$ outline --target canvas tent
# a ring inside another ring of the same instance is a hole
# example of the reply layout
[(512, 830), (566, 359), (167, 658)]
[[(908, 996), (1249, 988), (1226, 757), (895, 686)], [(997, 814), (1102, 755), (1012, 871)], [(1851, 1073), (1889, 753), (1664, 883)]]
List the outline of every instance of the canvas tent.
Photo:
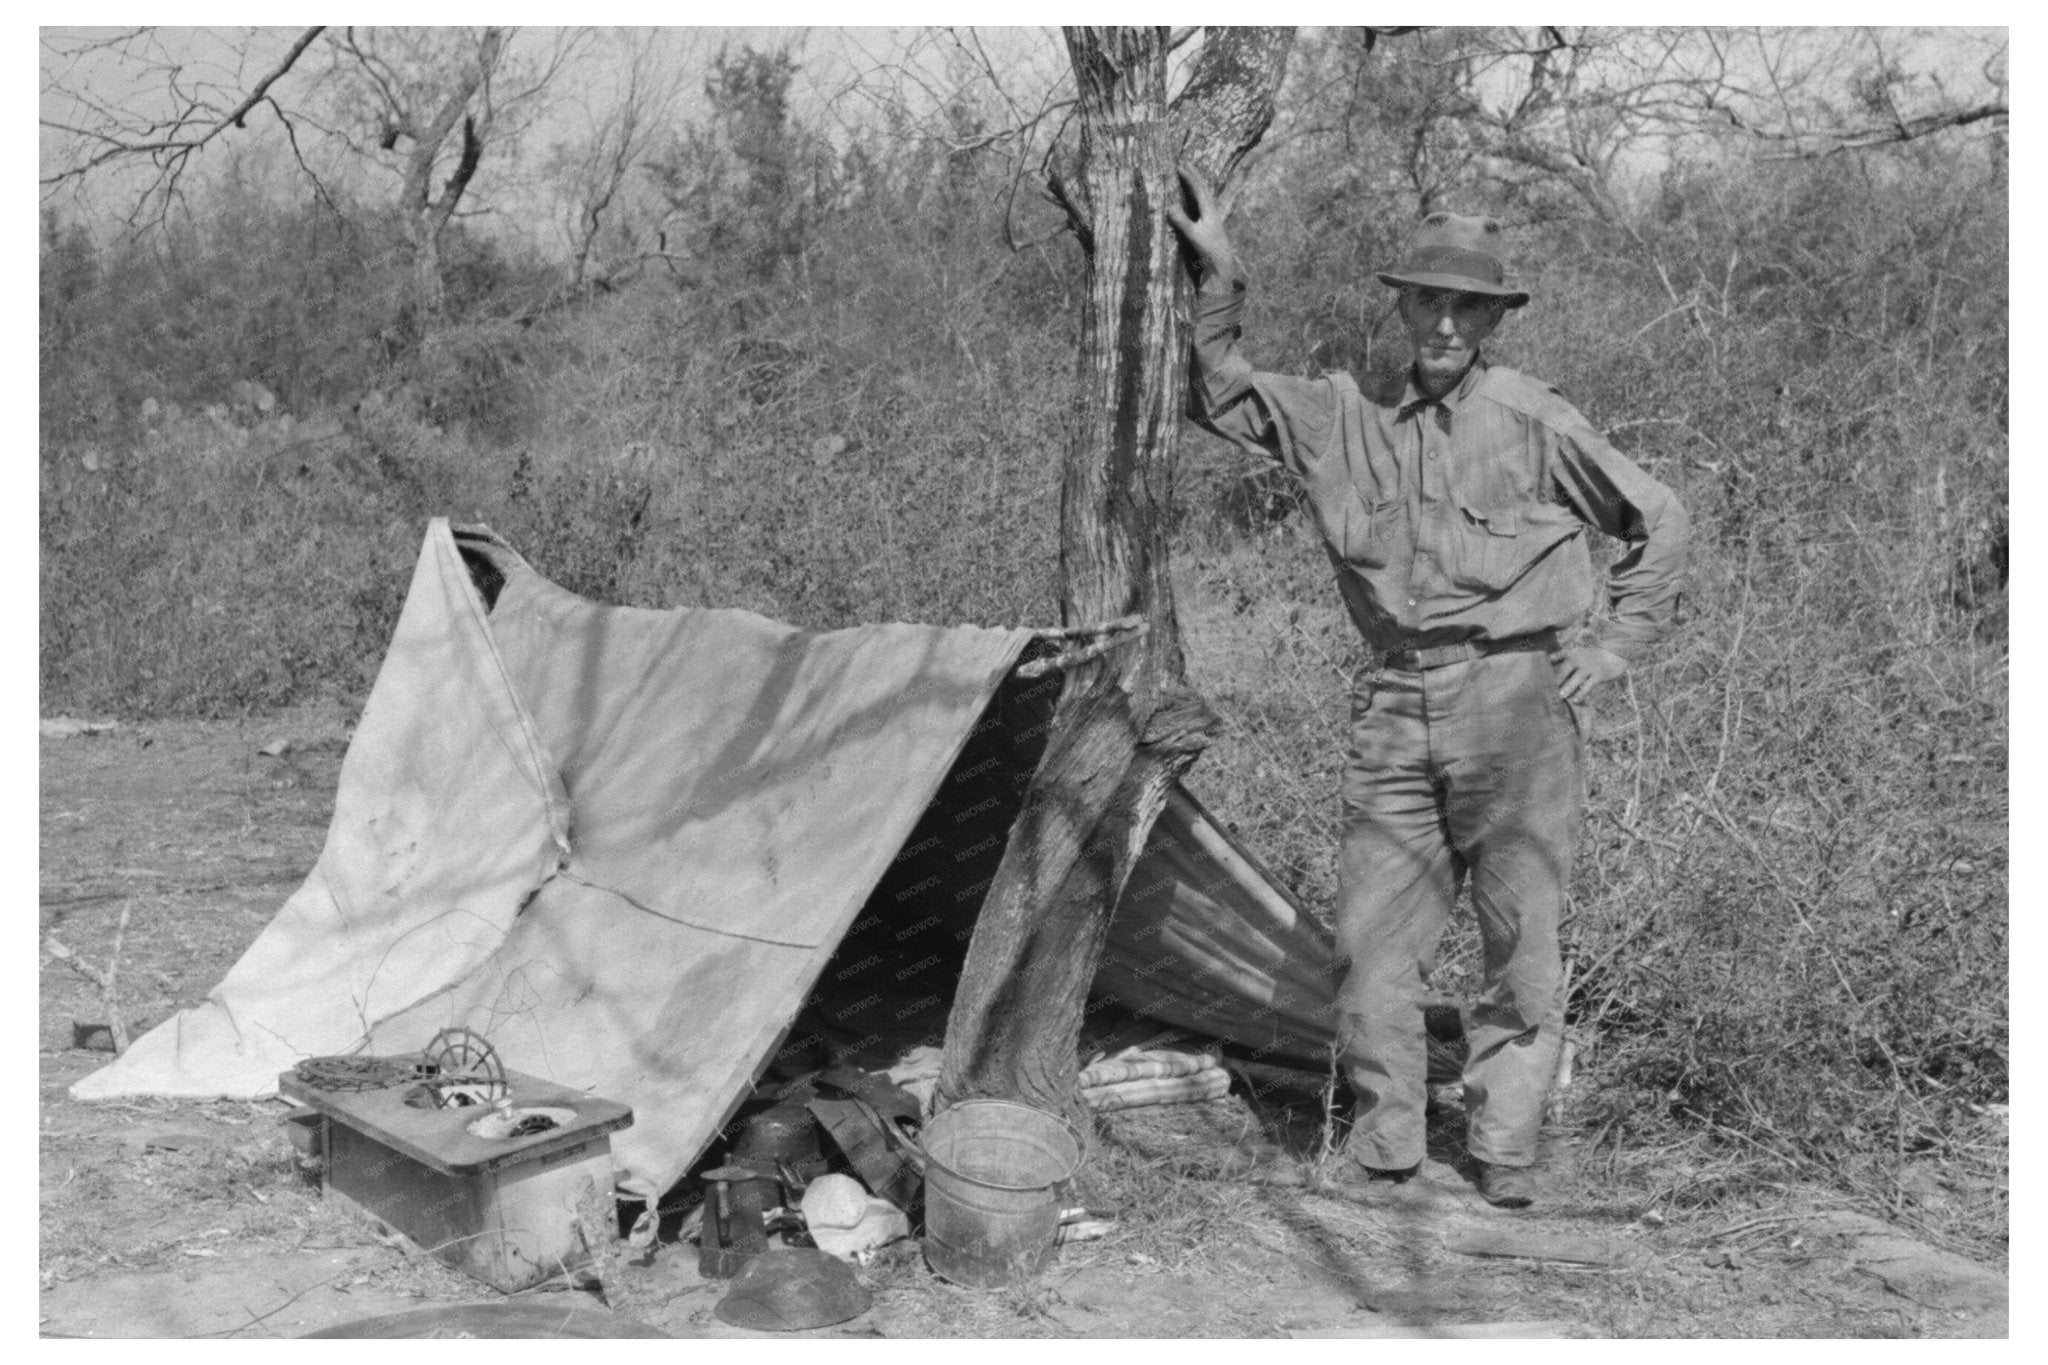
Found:
[[(391, 645), (344, 760), (327, 842), (309, 877), (201, 1005), (179, 1012), (71, 1090), (81, 1100), (133, 1095), (257, 1097), (304, 1056), (412, 1051), (457, 1024), (486, 1034), (509, 1067), (631, 1104), (637, 1120), (613, 1142), (622, 1188), (653, 1197), (687, 1171), (777, 1052), (824, 1038), (867, 1042), (943, 1020), (961, 953), (1043, 739), (1056, 682), (1015, 677), (1030, 631), (893, 624), (815, 633), (732, 609), (659, 611), (598, 605), (551, 584), (487, 529), (431, 524)], [(1271, 1056), (1321, 1067), (1331, 1038), (1331, 940), (1183, 790), (1175, 792), (1119, 907), (1095, 986), (1098, 997)]]

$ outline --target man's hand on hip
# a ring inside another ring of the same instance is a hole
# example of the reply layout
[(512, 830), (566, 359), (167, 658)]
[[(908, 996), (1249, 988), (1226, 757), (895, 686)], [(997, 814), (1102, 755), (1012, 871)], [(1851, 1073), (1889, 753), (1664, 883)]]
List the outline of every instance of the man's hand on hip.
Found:
[(1212, 189), (1200, 174), (1183, 168), (1178, 173), (1188, 199), (1194, 205), (1195, 213), (1192, 217), (1177, 203), (1169, 202), (1165, 209), (1167, 218), (1199, 262), (1201, 285), (1228, 285), (1238, 277), (1236, 257)]
[(1587, 701), (1596, 687), (1624, 676), (1628, 670), (1628, 663), (1620, 657), (1600, 647), (1589, 645), (1562, 650), (1551, 656), (1559, 675), (1559, 693), (1567, 702), (1580, 703)]

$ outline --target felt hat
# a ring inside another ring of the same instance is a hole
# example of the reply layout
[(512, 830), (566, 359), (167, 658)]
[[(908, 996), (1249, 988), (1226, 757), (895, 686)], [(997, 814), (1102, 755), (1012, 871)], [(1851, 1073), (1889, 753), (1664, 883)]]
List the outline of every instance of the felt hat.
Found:
[(1498, 220), (1439, 211), (1426, 216), (1410, 240), (1406, 257), (1398, 267), (1377, 273), (1378, 280), (1392, 287), (1413, 286), (1448, 289), (1500, 298), (1512, 309), (1526, 305), (1530, 295), (1509, 285), (1504, 260), (1504, 236)]

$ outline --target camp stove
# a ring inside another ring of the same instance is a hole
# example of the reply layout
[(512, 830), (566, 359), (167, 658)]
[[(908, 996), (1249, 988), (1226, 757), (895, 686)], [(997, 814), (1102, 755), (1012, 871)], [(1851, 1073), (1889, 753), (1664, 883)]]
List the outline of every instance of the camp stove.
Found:
[(588, 1263), (591, 1253), (578, 1224), (578, 1202), (595, 1189), (609, 1209), (613, 1179), (609, 1134), (632, 1124), (631, 1108), (506, 1069), (481, 1037), (462, 1029), (460, 1038), (441, 1034), (423, 1053), (387, 1058), (313, 1058), (279, 1077), (279, 1091), (315, 1111), (321, 1131), (324, 1194), (372, 1229), (395, 1231), (445, 1262), (504, 1292), (524, 1289)]

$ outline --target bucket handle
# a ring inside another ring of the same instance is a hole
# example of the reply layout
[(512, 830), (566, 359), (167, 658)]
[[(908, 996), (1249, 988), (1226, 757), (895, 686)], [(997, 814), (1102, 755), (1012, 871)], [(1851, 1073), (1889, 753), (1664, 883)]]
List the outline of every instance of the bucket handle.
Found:
[[(932, 1160), (913, 1137), (897, 1125), (885, 1119), (865, 1100), (854, 1095), (855, 1100), (873, 1121), (899, 1145), (899, 1151), (921, 1176), (925, 1175)], [(1080, 1136), (1064, 1116), (1040, 1110), (1061, 1123), (1079, 1146)], [(1066, 1180), (1055, 1182), (1057, 1187), (1070, 1186), (1071, 1176)]]

